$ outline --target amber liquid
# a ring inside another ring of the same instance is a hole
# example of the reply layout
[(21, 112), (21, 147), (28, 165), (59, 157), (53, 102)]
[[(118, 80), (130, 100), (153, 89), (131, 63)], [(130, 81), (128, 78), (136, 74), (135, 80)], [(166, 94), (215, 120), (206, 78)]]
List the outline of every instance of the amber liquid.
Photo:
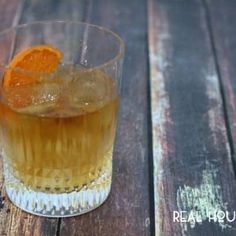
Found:
[(35, 190), (50, 192), (68, 192), (88, 187), (99, 178), (104, 180), (100, 184), (110, 184), (111, 179), (112, 157), (116, 126), (118, 105), (119, 101), (117, 96), (115, 82), (102, 71), (88, 72), (82, 72), (78, 69), (74, 69), (71, 75), (71, 68), (65, 67), (56, 74), (53, 78), (47, 79), (43, 82), (30, 88), (20, 88), (14, 92), (19, 99), (23, 96), (28, 96), (31, 100), (31, 104), (20, 108), (14, 108), (6, 99), (7, 96), (2, 91), (0, 103), (0, 125), (2, 137), (1, 141), (3, 146), (5, 158), (15, 177), (19, 179), (26, 185)]

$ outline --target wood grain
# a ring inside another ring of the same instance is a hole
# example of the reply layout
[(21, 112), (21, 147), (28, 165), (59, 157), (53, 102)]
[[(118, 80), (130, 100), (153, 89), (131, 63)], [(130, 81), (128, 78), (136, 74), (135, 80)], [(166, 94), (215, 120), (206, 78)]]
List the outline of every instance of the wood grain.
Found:
[(0, 23), (1, 21), (0, 27), (0, 31), (1, 31), (9, 27), (13, 26), (17, 24), (21, 15), (22, 8), (23, 4), (23, 1), (21, 0), (11, 0), (10, 2), (7, 0), (1, 0), (0, 3), (0, 13), (1, 11), (0, 18)]
[[(11, 24), (15, 25), (34, 21), (45, 20), (53, 20), (57, 19), (64, 20), (82, 20), (85, 6), (85, 2), (73, 0), (66, 1), (60, 0), (56, 1), (52, 0), (41, 1), (37, 0), (28, 0), (20, 2), (14, 0), (12, 1), (4, 1), (0, 2), (0, 10), (2, 14), (0, 14), (1, 25), (1, 29), (10, 26)], [(28, 214), (22, 211), (9, 202), (4, 191), (3, 191), (0, 200), (0, 235), (19, 236), (36, 236), (40, 235), (45, 236), (52, 236), (57, 234), (59, 220), (39, 217)], [(0, 188), (2, 185), (2, 179), (0, 182)]]
[(47, 0), (43, 1), (37, 0), (25, 0), (24, 9), (24, 10), (21, 17), (20, 23), (25, 23), (33, 21), (54, 20), (75, 20), (79, 21), (83, 20), (84, 16), (85, 2), (87, 1), (83, 0), (78, 1), (76, 0)]
[[(216, 69), (207, 20), (207, 13), (201, 1), (196, 0), (190, 1), (148, 0), (149, 26), (149, 43), (151, 78), (152, 117), (153, 135), (155, 210), (156, 235), (172, 236), (177, 235), (215, 235), (234, 235), (236, 228), (235, 221), (231, 225), (227, 222), (219, 223), (209, 222), (209, 216), (205, 212), (226, 211), (235, 211), (236, 201), (234, 197), (236, 193), (236, 185), (232, 165), (230, 148), (225, 124), (219, 80)], [(187, 215), (191, 213), (201, 216), (202, 223), (173, 222), (173, 211), (186, 211)]]
[(120, 120), (114, 156), (114, 169), (112, 191), (107, 201), (100, 207), (94, 211), (78, 217), (67, 219), (62, 219), (61, 226), (61, 235), (106, 236), (122, 236), (126, 235), (143, 236), (151, 234), (150, 222), (149, 185), (149, 160), (150, 156), (149, 147), (150, 136), (148, 136), (148, 90), (147, 92), (148, 77), (146, 35), (147, 31), (146, 26), (146, 6), (145, 1), (139, 0), (131, 1), (102, 0), (98, 1), (90, 1), (89, 10), (87, 21), (110, 28), (119, 34), (125, 40), (126, 46), (126, 55), (124, 65), (123, 80), (121, 100)]
[(236, 79), (236, 44), (234, 20), (236, 16), (236, 2), (231, 0), (226, 2), (222, 0), (217, 0), (215, 1), (209, 0), (206, 1), (207, 4), (206, 7), (208, 11), (209, 15), (209, 24), (211, 24), (211, 28), (215, 53), (217, 61), (218, 72), (221, 80), (221, 84), (222, 94), (224, 98), (225, 102), (225, 115), (228, 122), (228, 128), (230, 132), (229, 137), (231, 143), (232, 153), (234, 157), (234, 161), (236, 161), (235, 153), (236, 143), (236, 85), (235, 87)]
[[(36, 220), (32, 220), (32, 217), (27, 217), (26, 214), (21, 211), (10, 203), (6, 196), (3, 186), (2, 169), (2, 161), (1, 159), (0, 169), (1, 173), (0, 186), (0, 235), (8, 235), (12, 236), (17, 235), (40, 235), (38, 231), (36, 225), (40, 222)], [(9, 2), (4, 0), (0, 2), (0, 20), (1, 24), (0, 26), (0, 30), (3, 30), (9, 27), (17, 25), (21, 14), (24, 1), (14, 0)], [(48, 229), (48, 233), (53, 232), (53, 229)], [(27, 228), (28, 225), (31, 230), (29, 231)], [(54, 232), (56, 230), (56, 226), (55, 228)], [(49, 234), (44, 234), (47, 235)]]

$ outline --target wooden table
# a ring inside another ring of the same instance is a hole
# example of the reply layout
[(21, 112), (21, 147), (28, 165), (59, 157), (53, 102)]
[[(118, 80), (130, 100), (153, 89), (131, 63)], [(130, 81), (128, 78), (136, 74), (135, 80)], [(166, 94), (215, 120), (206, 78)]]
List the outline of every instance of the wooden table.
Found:
[[(0, 30), (19, 24), (38, 20), (65, 19), (86, 21), (107, 27), (117, 32), (125, 40), (126, 48), (123, 77), (122, 98), (119, 127), (114, 156), (114, 170), (112, 192), (106, 203), (96, 210), (82, 216), (63, 219), (52, 219), (33, 216), (18, 209), (9, 202), (4, 191), (2, 178), (0, 182), (0, 235), (21, 236), (27, 235), (106, 236), (143, 236), (147, 235), (174, 236), (182, 235), (199, 236), (236, 235), (236, 222), (211, 222), (207, 211), (236, 211), (236, 186), (235, 175), (236, 159), (235, 155), (236, 131), (236, 0), (89, 0), (0, 0)], [(173, 213), (177, 212), (200, 213), (203, 223), (174, 222)]]

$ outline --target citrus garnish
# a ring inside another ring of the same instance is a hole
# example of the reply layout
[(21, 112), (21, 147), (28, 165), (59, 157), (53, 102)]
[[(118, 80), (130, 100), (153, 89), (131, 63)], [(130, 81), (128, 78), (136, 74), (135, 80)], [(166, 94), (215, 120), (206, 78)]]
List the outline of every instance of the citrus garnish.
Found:
[(4, 76), (3, 85), (4, 87), (8, 87), (24, 85), (35, 83), (40, 79), (35, 76), (33, 76), (34, 72), (37, 75), (37, 73), (47, 73), (52, 71), (56, 68), (60, 61), (62, 54), (59, 50), (51, 46), (47, 45), (37, 45), (23, 50), (17, 54), (9, 64), (9, 69), (5, 72)]
[(31, 85), (41, 81), (40, 74), (53, 72), (57, 67), (62, 57), (62, 53), (58, 49), (53, 47), (49, 45), (37, 45), (25, 49), (16, 54), (10, 63), (9, 62), (8, 68), (4, 74), (3, 83), (3, 89), (7, 90), (12, 92), (8, 93), (7, 100), (15, 107), (22, 107), (30, 104), (30, 100), (29, 94), (25, 94), (21, 92), (20, 96), (14, 93), (15, 88)]

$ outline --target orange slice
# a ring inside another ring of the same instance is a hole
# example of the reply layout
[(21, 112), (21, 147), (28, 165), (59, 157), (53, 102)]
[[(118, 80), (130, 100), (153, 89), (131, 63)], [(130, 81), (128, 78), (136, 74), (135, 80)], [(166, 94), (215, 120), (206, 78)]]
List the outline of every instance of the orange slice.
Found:
[[(37, 45), (25, 49), (21, 51), (17, 54), (15, 56), (9, 64), (7, 70), (4, 74), (3, 83), (3, 87), (6, 92), (7, 90), (7, 100), (15, 107), (23, 107), (29, 105), (31, 101), (32, 94), (26, 93), (22, 91), (21, 87), (29, 86), (36, 83), (40, 81), (40, 73), (50, 73), (56, 69), (62, 57), (62, 53), (58, 49), (53, 47), (49, 45)], [(29, 91), (29, 89), (26, 90)], [(20, 91), (20, 93), (17, 92)]]
[(9, 64), (9, 69), (5, 72), (4, 76), (3, 85), (5, 87), (12, 87), (31, 84), (36, 82), (40, 79), (36, 76), (40, 73), (47, 73), (53, 71), (58, 65), (62, 57), (62, 53), (57, 49), (49, 45), (37, 45), (23, 50), (17, 54)]

